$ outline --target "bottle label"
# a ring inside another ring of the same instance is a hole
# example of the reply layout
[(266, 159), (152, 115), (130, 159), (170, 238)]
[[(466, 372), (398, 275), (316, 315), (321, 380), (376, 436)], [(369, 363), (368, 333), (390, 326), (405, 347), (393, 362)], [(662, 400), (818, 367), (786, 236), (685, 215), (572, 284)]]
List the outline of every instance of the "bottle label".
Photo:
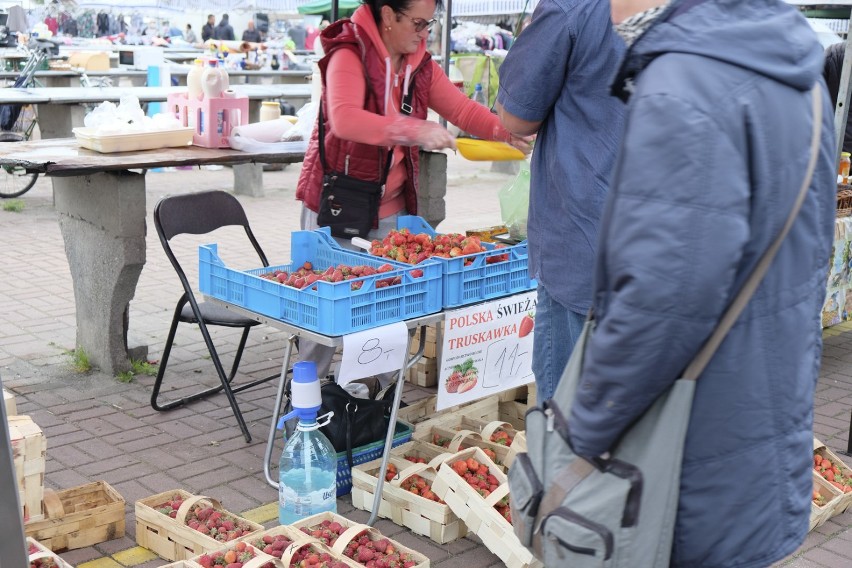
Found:
[(324, 490), (318, 490), (306, 493), (300, 494), (292, 488), (285, 485), (279, 485), (279, 506), (288, 510), (300, 516), (309, 516), (321, 512), (331, 510), (336, 506), (336, 487), (332, 486)]

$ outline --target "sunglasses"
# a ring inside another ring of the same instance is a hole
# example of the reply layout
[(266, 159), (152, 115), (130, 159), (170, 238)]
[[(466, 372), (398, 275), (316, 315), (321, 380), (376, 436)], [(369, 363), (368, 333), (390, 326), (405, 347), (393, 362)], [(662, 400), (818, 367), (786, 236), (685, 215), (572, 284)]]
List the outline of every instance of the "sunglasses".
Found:
[(400, 11), (396, 13), (403, 15), (413, 24), (415, 32), (420, 32), (426, 29), (431, 30), (437, 21), (438, 20), (434, 18), (427, 20), (420, 18), (412, 18), (405, 13)]

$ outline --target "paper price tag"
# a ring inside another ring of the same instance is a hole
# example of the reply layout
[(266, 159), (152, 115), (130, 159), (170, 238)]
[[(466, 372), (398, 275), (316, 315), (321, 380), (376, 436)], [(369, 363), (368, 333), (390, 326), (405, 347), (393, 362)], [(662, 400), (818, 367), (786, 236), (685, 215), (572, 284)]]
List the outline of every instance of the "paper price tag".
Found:
[(406, 324), (401, 322), (388, 325), (355, 333), (348, 334), (343, 337), (343, 354), (337, 382), (342, 386), (354, 380), (379, 374), (391, 372), (399, 372), (405, 363), (408, 349), (409, 334)]

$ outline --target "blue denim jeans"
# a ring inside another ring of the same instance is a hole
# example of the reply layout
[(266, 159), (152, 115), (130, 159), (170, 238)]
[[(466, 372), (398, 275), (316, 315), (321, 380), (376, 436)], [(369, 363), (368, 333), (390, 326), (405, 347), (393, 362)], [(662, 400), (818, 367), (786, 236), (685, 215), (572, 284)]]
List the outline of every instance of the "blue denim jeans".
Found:
[(562, 305), (550, 296), (540, 283), (537, 289), (537, 302), (535, 320), (532, 369), (535, 376), (537, 391), (536, 399), (539, 403), (552, 397), (575, 345), (582, 331), (586, 315), (577, 313)]

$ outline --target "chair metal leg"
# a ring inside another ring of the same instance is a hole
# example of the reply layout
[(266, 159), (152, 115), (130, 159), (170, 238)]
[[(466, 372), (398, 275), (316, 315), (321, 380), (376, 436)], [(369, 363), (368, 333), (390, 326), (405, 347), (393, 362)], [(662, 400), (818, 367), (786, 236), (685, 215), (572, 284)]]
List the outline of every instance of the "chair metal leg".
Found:
[(279, 376), (278, 374), (256, 380), (231, 389), (231, 383), (237, 372), (251, 326), (244, 327), (238, 347), (230, 373), (226, 376), (220, 359), (207, 329), (203, 323), (199, 322), (199, 327), (201, 331), (220, 381), (220, 385), (206, 389), (188, 396), (162, 404), (158, 402), (159, 395), (176, 333), (180, 320), (180, 314), (186, 302), (186, 298), (182, 298), (177, 305), (169, 332), (161, 361), (152, 391), (151, 404), (152, 408), (159, 411), (166, 411), (186, 404), (193, 401), (224, 391), (239, 426), (247, 442), (251, 442), (251, 437), (236, 400), (234, 394), (271, 380)]

